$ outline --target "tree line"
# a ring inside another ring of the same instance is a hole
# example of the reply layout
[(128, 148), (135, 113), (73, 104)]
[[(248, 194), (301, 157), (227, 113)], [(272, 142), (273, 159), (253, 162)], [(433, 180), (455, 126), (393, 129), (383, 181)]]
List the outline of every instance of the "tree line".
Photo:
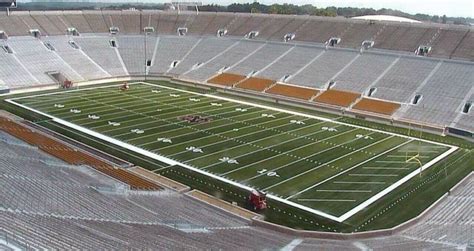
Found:
[[(365, 15), (391, 15), (409, 18), (424, 22), (461, 24), (466, 25), (470, 25), (474, 23), (474, 18), (440, 16), (436, 15), (418, 14), (413, 15), (396, 10), (383, 8), (376, 10), (372, 8), (336, 7), (319, 8), (310, 4), (305, 5), (283, 4), (277, 4), (267, 5), (256, 2), (251, 3), (234, 3), (227, 6), (212, 4), (199, 6), (200, 11), (221, 12), (246, 13), (261, 13), (272, 14), (295, 15), (326, 16), (333, 17), (338, 16), (348, 18)], [(18, 3), (18, 10), (43, 10), (96, 9), (113, 9), (117, 10), (133, 8), (138, 9), (158, 9), (163, 10), (169, 8), (170, 4), (156, 3), (148, 3), (144, 4), (130, 2), (122, 4), (116, 3), (84, 2), (61, 2), (57, 1), (47, 2), (34, 2), (22, 2)]]
[(338, 7), (333, 7), (319, 8), (310, 4), (305, 5), (283, 4), (277, 4), (267, 5), (256, 2), (251, 3), (236, 3), (225, 6), (214, 4), (206, 5), (198, 7), (202, 11), (224, 12), (245, 13), (261, 13), (272, 14), (295, 15), (327, 16), (331, 17), (340, 16), (348, 18), (366, 15), (391, 15), (409, 18), (425, 22), (463, 24), (467, 25), (474, 23), (474, 19), (461, 17), (447, 17), (446, 15), (440, 16), (436, 15), (418, 14), (414, 15), (397, 10), (383, 8), (378, 10), (371, 8)]

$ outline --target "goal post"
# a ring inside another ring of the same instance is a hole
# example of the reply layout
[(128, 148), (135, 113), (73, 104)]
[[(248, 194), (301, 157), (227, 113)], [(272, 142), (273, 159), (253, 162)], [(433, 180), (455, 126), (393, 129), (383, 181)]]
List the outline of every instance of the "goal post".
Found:
[(406, 151), (405, 162), (407, 163), (411, 163), (415, 162), (415, 163), (419, 164), (420, 171), (419, 174), (421, 178), (422, 172), (422, 167), (423, 165), (421, 159), (421, 142), (423, 131), (423, 124), (420, 125), (419, 135), (411, 135), (411, 129), (412, 125), (413, 124), (409, 123), (408, 134), (409, 137), (412, 137), (416, 139), (418, 136), (418, 143), (413, 156), (409, 156), (408, 154), (408, 150)]

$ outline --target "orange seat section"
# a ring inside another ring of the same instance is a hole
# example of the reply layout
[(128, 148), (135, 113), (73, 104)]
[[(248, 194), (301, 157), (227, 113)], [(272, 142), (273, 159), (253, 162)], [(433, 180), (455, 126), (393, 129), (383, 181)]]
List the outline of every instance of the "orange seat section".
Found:
[(314, 102), (322, 103), (339, 106), (344, 107), (348, 107), (362, 95), (358, 93), (336, 90), (329, 90), (322, 93), (322, 94), (315, 98)]
[(266, 91), (266, 93), (285, 96), (304, 100), (308, 100), (315, 95), (319, 93), (319, 90), (308, 88), (294, 86), (281, 84), (277, 84), (272, 87)]
[(366, 98), (362, 98), (360, 101), (353, 106), (353, 109), (365, 111), (382, 114), (387, 115), (391, 115), (397, 111), (400, 107), (401, 105), (398, 103), (389, 102), (387, 101), (377, 100)]
[(276, 82), (274, 80), (259, 78), (252, 77), (243, 81), (236, 86), (239, 88), (246, 89), (255, 91), (262, 92)]
[(72, 165), (87, 165), (109, 176), (129, 185), (131, 189), (142, 190), (158, 190), (162, 189), (160, 186), (122, 168), (115, 167), (110, 164), (84, 152), (78, 150), (50, 137), (44, 135), (38, 132), (33, 131), (26, 127), (20, 124), (5, 118), (0, 117), (0, 129), (24, 141), (29, 144), (36, 146), (43, 151)]
[(210, 79), (206, 82), (213, 84), (227, 86), (232, 86), (246, 78), (246, 77), (241, 75), (229, 73), (223, 73)]

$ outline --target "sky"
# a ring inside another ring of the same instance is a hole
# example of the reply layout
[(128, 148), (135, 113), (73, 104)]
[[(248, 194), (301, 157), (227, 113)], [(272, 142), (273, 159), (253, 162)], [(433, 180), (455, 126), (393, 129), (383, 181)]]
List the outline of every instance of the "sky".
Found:
[[(330, 6), (343, 7), (349, 7), (372, 8), (376, 9), (387, 8), (399, 10), (408, 13), (413, 14), (422, 13), (420, 14), (439, 15), (439, 16), (446, 15), (452, 17), (469, 17), (474, 18), (474, 0), (258, 0), (258, 2), (269, 5), (276, 3), (282, 4), (285, 3), (289, 3), (298, 5), (311, 4), (317, 7), (326, 7)], [(214, 4), (227, 5), (233, 3), (245, 3), (252, 2), (255, 0), (60, 0), (58, 1), (81, 2), (135, 2), (158, 3), (168, 3), (173, 1), (190, 2), (197, 1), (205, 4), (216, 3)], [(16, 0), (19, 2), (29, 2), (33, 0)], [(57, 0), (44, 0), (52, 2)]]
[[(395, 9), (412, 14), (419, 13), (433, 15), (445, 15), (453, 17), (469, 17), (474, 18), (474, 0), (312, 0), (314, 1), (306, 0), (259, 0), (257, 1), (264, 4), (283, 3), (290, 3), (299, 5), (306, 4), (311, 4), (318, 7), (326, 7), (330, 6), (343, 7), (357, 7), (372, 8), (376, 9), (385, 8)], [(236, 2), (239, 3), (245, 3), (254, 1), (252, 0), (221, 0), (217, 1), (209, 0), (201, 0), (204, 4), (211, 3), (216, 3), (224, 5)]]

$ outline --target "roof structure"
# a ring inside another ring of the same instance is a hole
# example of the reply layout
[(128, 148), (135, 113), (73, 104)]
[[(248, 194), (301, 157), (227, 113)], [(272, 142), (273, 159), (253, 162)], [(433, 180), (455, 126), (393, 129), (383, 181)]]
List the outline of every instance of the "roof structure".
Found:
[(380, 21), (386, 21), (401, 22), (420, 23), (422, 23), (420, 21), (403, 17), (394, 16), (388, 15), (367, 15), (363, 16), (353, 17), (353, 19), (373, 20)]

